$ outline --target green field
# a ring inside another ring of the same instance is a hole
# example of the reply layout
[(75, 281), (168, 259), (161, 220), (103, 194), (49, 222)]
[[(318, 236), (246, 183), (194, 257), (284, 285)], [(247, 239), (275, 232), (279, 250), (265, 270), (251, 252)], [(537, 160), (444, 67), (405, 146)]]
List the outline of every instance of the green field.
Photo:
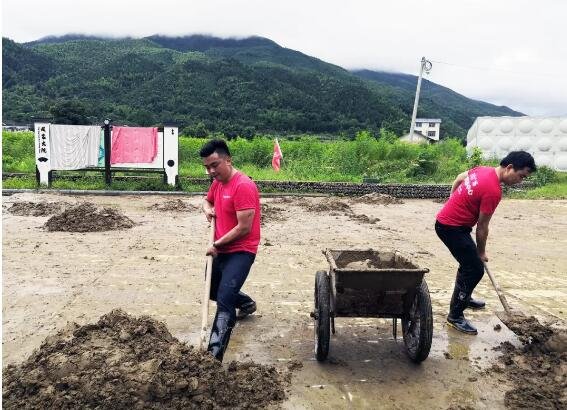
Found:
[[(228, 142), (235, 166), (257, 180), (315, 181), (326, 182), (362, 182), (365, 177), (381, 183), (451, 183), (457, 174), (475, 165), (483, 163), (479, 156), (467, 157), (465, 149), (457, 139), (448, 139), (433, 145), (414, 145), (401, 142), (393, 135), (388, 134), (378, 139), (367, 132), (359, 132), (353, 140), (342, 140), (322, 141), (312, 137), (279, 140), (284, 157), (281, 172), (276, 172), (270, 167), (274, 141), (272, 137), (256, 137), (252, 139), (237, 138)], [(3, 132), (2, 146), (3, 150), (2, 164), (3, 172), (33, 173), (35, 170), (33, 132)], [(512, 191), (509, 196), (520, 198), (567, 198), (567, 175), (545, 169), (531, 177), (537, 188), (520, 192)], [(205, 177), (204, 170), (198, 152), (207, 139), (181, 136), (179, 140), (179, 177)], [(69, 189), (106, 189), (102, 175), (83, 173), (84, 177), (78, 180), (55, 179), (52, 188)], [(110, 188), (120, 190), (153, 190), (172, 189), (162, 184), (160, 176), (146, 181), (114, 181)], [(29, 177), (4, 179), (3, 188), (35, 188), (35, 178)], [(183, 183), (183, 190), (202, 190), (202, 186)]]

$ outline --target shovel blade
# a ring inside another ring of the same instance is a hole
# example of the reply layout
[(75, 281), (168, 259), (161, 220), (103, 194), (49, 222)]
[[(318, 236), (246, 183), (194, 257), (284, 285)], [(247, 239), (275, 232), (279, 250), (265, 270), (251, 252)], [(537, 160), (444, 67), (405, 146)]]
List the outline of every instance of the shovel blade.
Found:
[(523, 324), (531, 320), (530, 318), (520, 311), (516, 310), (510, 310), (509, 312), (503, 311), (497, 311), (496, 314), (499, 319), (509, 328), (516, 333), (514, 329), (516, 329)]

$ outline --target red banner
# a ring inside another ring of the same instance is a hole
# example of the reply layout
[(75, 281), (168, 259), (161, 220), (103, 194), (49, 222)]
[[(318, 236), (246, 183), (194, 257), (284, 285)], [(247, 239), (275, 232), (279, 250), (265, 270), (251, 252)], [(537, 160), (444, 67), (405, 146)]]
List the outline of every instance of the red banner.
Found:
[(280, 170), (281, 163), (281, 159), (283, 159), (283, 155), (277, 139), (276, 138), (274, 146), (272, 162), (272, 166), (276, 172)]

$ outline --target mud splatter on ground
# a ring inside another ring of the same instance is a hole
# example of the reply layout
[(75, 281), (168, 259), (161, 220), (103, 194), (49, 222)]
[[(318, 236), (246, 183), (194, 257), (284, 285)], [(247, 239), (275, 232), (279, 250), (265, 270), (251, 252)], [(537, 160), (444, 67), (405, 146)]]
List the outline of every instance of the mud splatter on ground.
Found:
[(92, 203), (86, 202), (79, 205), (71, 207), (59, 214), (55, 215), (48, 219), (44, 226), (49, 231), (86, 232), (104, 231), (130, 228), (134, 226), (134, 222), (117, 210), (110, 208), (98, 208)]
[(512, 409), (567, 409), (567, 331), (563, 329), (555, 329), (547, 325), (543, 325), (534, 317), (515, 319), (505, 322), (518, 336), (523, 345), (517, 347), (508, 342), (502, 343), (497, 349), (503, 353), (499, 360), (499, 364), (493, 365), (489, 372), (501, 373), (514, 384), (513, 389), (505, 393), (505, 405)]
[(369, 224), (374, 224), (380, 220), (381, 219), (377, 218), (370, 217), (364, 214), (356, 214), (352, 213), (354, 214), (349, 215), (349, 219), (357, 221), (362, 223)]
[(65, 208), (70, 206), (70, 204), (66, 202), (29, 202), (16, 202), (7, 210), (12, 214), (20, 216), (31, 216), (40, 217), (47, 216), (55, 214), (62, 212)]
[(138, 318), (129, 315), (120, 310), (115, 310), (99, 318), (99, 322), (80, 327), (74, 324), (46, 339), (38, 350), (19, 366), (8, 366), (3, 373), (3, 406), (8, 409), (39, 408), (155, 409), (185, 409), (264, 408), (269, 405), (283, 401), (286, 396), (284, 387), (289, 383), (290, 372), (279, 373), (274, 367), (261, 365), (250, 362), (231, 362), (225, 367), (209, 355), (180, 342), (170, 334), (165, 325), (146, 316)]
[(286, 209), (279, 207), (275, 206), (266, 204), (261, 204), (261, 225), (263, 226), (268, 223), (280, 221), (284, 221), (288, 219), (283, 213)]
[(296, 204), (300, 205), (303, 204), (307, 204), (310, 202), (305, 198), (307, 197), (299, 196), (281, 196), (283, 197), (279, 197), (273, 198), (271, 202), (275, 204), (288, 204), (292, 205)]
[(387, 205), (392, 204), (402, 204), (405, 202), (401, 199), (390, 195), (373, 192), (353, 199), (351, 200), (356, 203), (377, 204)]
[(169, 200), (161, 203), (156, 203), (147, 208), (153, 210), (171, 212), (186, 212), (197, 211), (199, 207), (192, 205), (185, 202), (180, 199), (173, 200)]

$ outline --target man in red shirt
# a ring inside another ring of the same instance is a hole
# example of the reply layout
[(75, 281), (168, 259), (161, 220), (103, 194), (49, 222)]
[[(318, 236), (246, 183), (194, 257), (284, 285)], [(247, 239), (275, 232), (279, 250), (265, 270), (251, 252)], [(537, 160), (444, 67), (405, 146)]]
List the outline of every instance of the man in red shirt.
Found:
[[(463, 313), (466, 308), (484, 308), (484, 302), (471, 299), (472, 292), (481, 279), (484, 273), (484, 262), (488, 261), (486, 250), (489, 222), (501, 199), (502, 193), (500, 184), (511, 185), (521, 182), (524, 178), (536, 170), (536, 166), (533, 157), (525, 151), (515, 151), (509, 153), (500, 163), (499, 167), (477, 167), (458, 175), (452, 185), (451, 196), (437, 215), (435, 227), (436, 233), (450, 251), (459, 264), (447, 321), (449, 325), (462, 332), (470, 334), (477, 334), (476, 328), (465, 318)], [(470, 234), (474, 225), (476, 225), (476, 245)]]
[(247, 295), (240, 291), (247, 277), (256, 255), (260, 238), (260, 208), (259, 193), (255, 183), (248, 177), (233, 167), (229, 149), (224, 140), (211, 140), (202, 147), (200, 154), (208, 174), (214, 179), (203, 202), (203, 210), (208, 220), (215, 217), (215, 240), (205, 254), (213, 256), (211, 283), (211, 299), (217, 301), (217, 310), (210, 337), (208, 351), (221, 362), (228, 345), (232, 329), (235, 324), (237, 307), (241, 315), (247, 315), (256, 311), (256, 303)]

